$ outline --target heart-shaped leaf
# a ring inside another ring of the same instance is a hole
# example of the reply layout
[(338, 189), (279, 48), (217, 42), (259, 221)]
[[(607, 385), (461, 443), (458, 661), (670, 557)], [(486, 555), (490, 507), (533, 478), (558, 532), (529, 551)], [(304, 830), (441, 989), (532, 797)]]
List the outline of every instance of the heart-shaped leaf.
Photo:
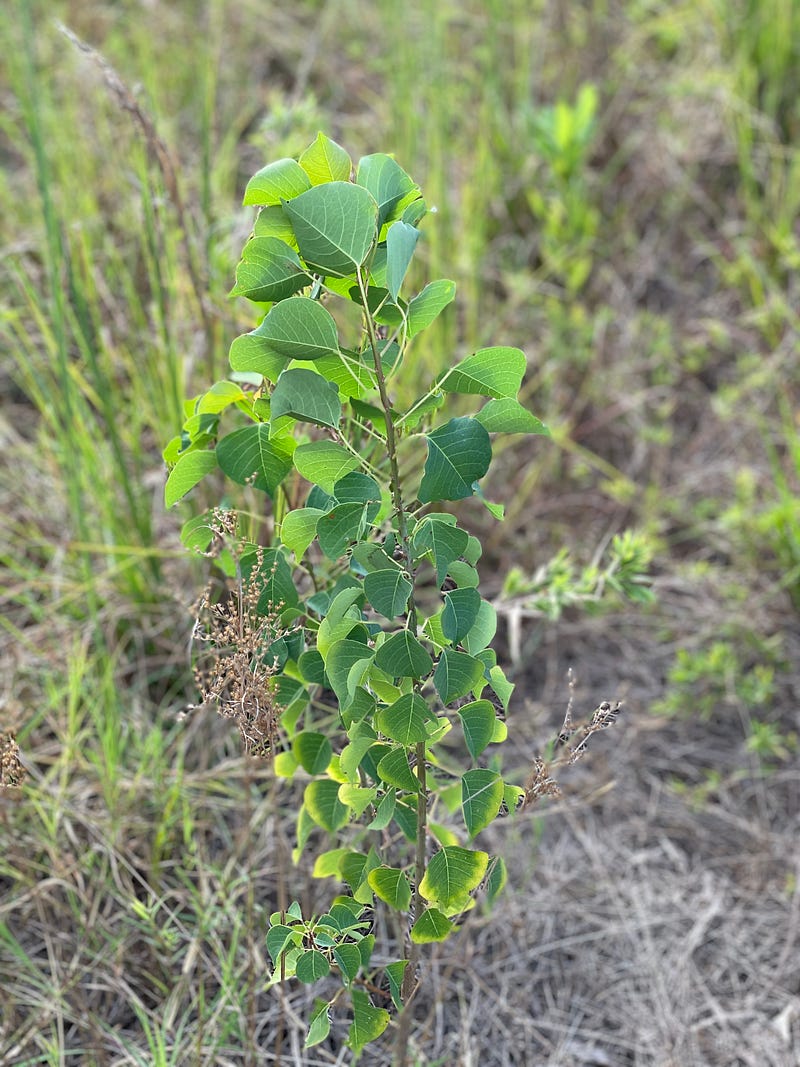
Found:
[(488, 470), (492, 455), (490, 438), (484, 427), (473, 418), (461, 417), (451, 420), (427, 435), (428, 454), (418, 495), (420, 501), (425, 503), (437, 500), (459, 500), (470, 496), (474, 493), (473, 483), (483, 477)]

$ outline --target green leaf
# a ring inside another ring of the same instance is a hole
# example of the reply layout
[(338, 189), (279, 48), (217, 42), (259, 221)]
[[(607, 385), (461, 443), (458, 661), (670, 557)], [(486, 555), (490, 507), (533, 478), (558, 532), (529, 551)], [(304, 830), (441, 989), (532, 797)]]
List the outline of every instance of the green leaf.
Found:
[(456, 283), (448, 279), (440, 279), (430, 283), (416, 296), (409, 303), (407, 315), (409, 340), (432, 324), (441, 312), (454, 298), (456, 290)]
[(467, 748), (475, 761), (493, 740), (495, 725), (497, 720), (495, 708), (489, 700), (479, 700), (468, 704), (458, 709)]
[(490, 905), (494, 903), (507, 882), (507, 868), (505, 863), (502, 858), (497, 857), (493, 859), (486, 886), (486, 899)]
[(276, 419), (284, 415), (289, 415), (295, 419), (333, 428), (337, 427), (341, 417), (342, 409), (337, 387), (312, 370), (297, 368), (283, 371), (270, 398), (271, 420)]
[(357, 502), (338, 505), (319, 519), (317, 527), (317, 533), (321, 549), (328, 558), (335, 561), (341, 558), (350, 543), (361, 539), (366, 527), (366, 505)]
[(465, 824), (470, 837), (473, 837), (490, 824), (497, 816), (503, 797), (504, 788), (502, 778), (496, 772), (486, 769), (474, 769), (466, 772), (462, 778), (462, 808)]
[(277, 924), (270, 927), (267, 932), (266, 943), (268, 951), (274, 963), (278, 963), (280, 955), (288, 948), (300, 943), (301, 939), (300, 932), (286, 925)]
[(377, 771), (382, 781), (388, 784), (407, 791), (418, 792), (419, 784), (417, 779), (411, 770), (406, 751), (402, 746), (393, 749), (381, 758), (377, 766)]
[(330, 972), (330, 966), (325, 956), (317, 950), (313, 949), (304, 952), (297, 958), (295, 970), (296, 977), (305, 984), (311, 984), (327, 976)]
[(441, 586), (452, 562), (458, 559), (465, 551), (468, 545), (469, 535), (455, 525), (455, 520), (449, 516), (445, 519), (428, 516), (415, 530), (412, 543), (416, 552), (431, 551), (436, 568), (438, 584)]
[(497, 614), (495, 608), (488, 601), (481, 600), (475, 622), (462, 641), (463, 646), (469, 654), (475, 656), (489, 645), (495, 635), (497, 627)]
[(490, 433), (499, 432), (537, 434), (551, 436), (548, 427), (513, 398), (491, 399), (474, 417)]
[(415, 184), (408, 174), (388, 155), (377, 153), (360, 158), (358, 165), (356, 183), (368, 190), (378, 205), (378, 225), (382, 226), (394, 209), (406, 195), (416, 188)]
[(331, 646), (325, 657), (326, 672), (332, 687), (343, 710), (347, 708), (354, 698), (356, 688), (360, 685), (364, 672), (372, 661), (374, 653), (369, 647), (357, 641), (342, 639)]
[(334, 951), (334, 958), (339, 967), (346, 984), (349, 985), (354, 981), (361, 967), (362, 959), (358, 944), (345, 943), (338, 946)]
[(351, 503), (359, 503), (368, 505), (366, 510), (367, 522), (371, 522), (379, 511), (382, 497), (380, 488), (374, 478), (358, 471), (353, 471), (342, 478), (333, 486), (333, 495), (338, 504)]
[(383, 866), (369, 872), (368, 881), (370, 886), (378, 897), (394, 909), (404, 912), (408, 910), (411, 900), (411, 889), (406, 874), (400, 869)]
[(333, 383), (338, 387), (340, 394), (348, 398), (360, 397), (376, 387), (374, 372), (359, 359), (346, 350), (342, 350), (338, 355), (324, 357), (316, 361), (315, 368), (329, 381)]
[(440, 388), (450, 392), (482, 395), (495, 398), (515, 398), (519, 390), (526, 367), (526, 358), (523, 352), (516, 348), (498, 346), (479, 350), (459, 363), (440, 378), (438, 383)]
[(390, 739), (408, 747), (416, 743), (426, 741), (428, 734), (425, 722), (431, 714), (424, 699), (418, 693), (411, 693), (403, 696), (391, 706), (380, 711), (376, 717), (376, 725), (379, 731)]
[[(359, 770), (363, 757), (376, 741), (376, 733), (364, 723), (356, 723), (348, 733), (351, 739), (341, 752), (339, 766), (341, 771), (348, 779), (351, 784), (356, 784), (359, 780)], [(353, 731), (360, 731), (364, 729), (368, 732), (361, 734), (354, 734)]]
[(312, 873), (313, 878), (341, 877), (341, 868), (344, 857), (351, 855), (351, 850), (347, 848), (338, 848), (324, 852), (318, 856), (315, 861)]
[(341, 278), (352, 275), (364, 262), (377, 236), (377, 222), (378, 208), (372, 196), (364, 189), (345, 181), (335, 181), (313, 188), (292, 200), (284, 203), (284, 209), (291, 219), (301, 256), (309, 267), (323, 274)]
[(436, 500), (459, 500), (470, 496), (474, 493), (473, 483), (485, 475), (491, 462), (492, 454), (489, 435), (483, 426), (470, 417), (459, 417), (451, 420), (427, 435), (428, 454), (418, 495), (420, 501), (426, 503)]
[(381, 546), (370, 542), (364, 542), (355, 547), (352, 555), (354, 560), (369, 573), (379, 570), (386, 569), (401, 570), (400, 564), (388, 556)]
[(483, 663), (464, 653), (448, 649), (445, 649), (442, 653), (433, 676), (434, 685), (442, 701), (445, 706), (464, 696), (476, 687), (483, 677)]
[(373, 803), (377, 797), (378, 790), (374, 787), (367, 788), (350, 783), (344, 783), (339, 786), (339, 799), (355, 812), (356, 817), (360, 817), (369, 805)]
[(415, 922), (410, 935), (412, 942), (420, 944), (445, 941), (454, 927), (453, 923), (436, 908), (427, 908)]
[(508, 681), (501, 667), (497, 666), (492, 666), (489, 671), (490, 685), (500, 700), (505, 710), (507, 711), (515, 685)]
[(311, 1020), (304, 1044), (304, 1048), (310, 1048), (320, 1043), (326, 1039), (330, 1031), (330, 1014), (329, 1016), (330, 1003), (323, 1001), (319, 1006), (315, 1008), (311, 1015)]
[(314, 508), (299, 508), (288, 512), (283, 521), (280, 528), (280, 535), (282, 543), (294, 553), (298, 561), (300, 561), (316, 535), (317, 522), (326, 513), (320, 509)]
[(385, 971), (388, 979), (393, 1003), (398, 1010), (402, 1007), (401, 990), (404, 972), (408, 964), (408, 960), (401, 960), (392, 963), (385, 967)]
[(396, 800), (396, 793), (394, 788), (390, 788), (382, 798), (378, 805), (375, 817), (366, 829), (373, 831), (381, 831), (387, 827), (391, 821), (395, 810)]
[(280, 204), (283, 199), (291, 199), (311, 188), (311, 183), (306, 173), (295, 160), (284, 158), (267, 165), (256, 173), (247, 184), (243, 199), (243, 205), (269, 205)]
[(253, 232), (254, 237), (271, 237), (279, 239), (296, 250), (296, 241), (290, 220), (284, 211), (282, 205), (279, 203), (274, 205), (262, 207), (257, 216)]
[(393, 568), (387, 568), (374, 571), (366, 575), (364, 581), (364, 587), (367, 598), (374, 609), (386, 618), (392, 619), (405, 612), (410, 594), (413, 588), (412, 584), (401, 570)]
[(328, 779), (319, 779), (311, 782), (307, 785), (304, 794), (304, 805), (312, 820), (323, 829), (332, 832), (336, 832), (348, 823), (349, 811), (346, 805), (342, 804), (338, 796), (339, 783)]
[(270, 426), (265, 423), (257, 423), (236, 430), (222, 438), (217, 445), (217, 460), (222, 471), (239, 485), (250, 485), (274, 497), (278, 487), (292, 467), (292, 444), (284, 439), (270, 440)]
[(319, 486), (327, 493), (332, 494), (335, 484), (351, 471), (355, 470), (359, 465), (359, 459), (342, 446), (330, 441), (318, 441), (296, 447), (293, 457), (294, 465), (300, 474), (309, 481)]
[(414, 253), (415, 247), (420, 236), (419, 230), (401, 221), (396, 221), (389, 228), (387, 234), (387, 252), (386, 285), (393, 301), (397, 301), (399, 292)]
[(410, 677), (418, 679), (427, 676), (433, 668), (433, 662), (427, 650), (409, 631), (404, 629), (390, 637), (380, 648), (375, 658), (376, 666), (393, 677)]
[(430, 861), (420, 887), (421, 896), (446, 912), (452, 914), (463, 909), (468, 905), (471, 892), (480, 884), (488, 864), (488, 854), (482, 851), (474, 851), (455, 846), (447, 846), (436, 853)]
[(259, 335), (257, 330), (239, 336), (232, 342), (229, 353), (229, 362), (233, 371), (239, 373), (258, 373), (271, 382), (275, 382), (281, 372), (289, 363), (288, 359), (274, 352), (266, 339)]
[(351, 992), (354, 1016), (349, 1032), (346, 1044), (358, 1055), (367, 1044), (381, 1036), (389, 1024), (390, 1017), (386, 1009), (373, 1007), (366, 993), (361, 990), (353, 988)]
[(217, 467), (218, 460), (214, 451), (203, 450), (189, 453), (179, 459), (169, 475), (165, 487), (165, 507), (171, 507), (176, 503), (201, 481), (203, 477)]
[(336, 323), (328, 311), (317, 301), (305, 296), (295, 296), (274, 305), (257, 329), (253, 333), (266, 341), (272, 351), (282, 357), (312, 361), (339, 352)]
[(459, 588), (448, 592), (444, 596), (445, 605), (442, 617), (442, 630), (447, 639), (454, 643), (460, 642), (470, 631), (477, 620), (482, 600), (477, 590), (473, 588)]
[(195, 413), (198, 415), (217, 414), (224, 410), (232, 404), (242, 401), (248, 402), (248, 398), (239, 385), (231, 381), (223, 380), (216, 383), (204, 394), (198, 400), (195, 407)]
[(313, 186), (336, 181), (349, 181), (352, 165), (349, 155), (339, 144), (319, 132), (316, 139), (299, 157), (299, 164), (305, 170)]
[(324, 773), (330, 763), (332, 755), (332, 748), (330, 742), (325, 735), (311, 731), (303, 731), (295, 738), (292, 748), (294, 757), (308, 774), (315, 775)]
[(330, 604), (325, 618), (322, 622), (317, 636), (317, 648), (324, 659), (333, 643), (348, 636), (355, 626), (361, 622), (361, 612), (355, 603), (362, 595), (362, 589), (352, 587), (339, 591)]
[(230, 293), (231, 296), (243, 296), (254, 301), (265, 302), (283, 300), (311, 283), (311, 279), (304, 269), (296, 252), (286, 242), (274, 237), (253, 237), (245, 244), (240, 261), (236, 269), (236, 283)]

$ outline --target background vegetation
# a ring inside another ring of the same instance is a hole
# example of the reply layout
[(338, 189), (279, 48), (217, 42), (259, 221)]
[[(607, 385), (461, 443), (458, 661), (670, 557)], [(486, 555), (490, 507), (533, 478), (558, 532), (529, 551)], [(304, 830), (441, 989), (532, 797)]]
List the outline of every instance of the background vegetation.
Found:
[[(436, 994), (418, 1006), (415, 1039), (420, 1064), (794, 1065), (800, 1048), (797, 714), (800, 691), (800, 300), (800, 8), (791, 0), (587, 0), (581, 5), (553, 0), (259, 3), (11, 2), (0, 9), (0, 230), (2, 655), (0, 730), (15, 730), (29, 775), (23, 789), (0, 791), (0, 1062), (16, 1064), (344, 1063), (340, 1034), (303, 1060), (296, 1014), (305, 993), (263, 993), (265, 923), (291, 873), (312, 905), (319, 885), (291, 868), (280, 810), (295, 803), (290, 788), (241, 758), (229, 723), (177, 715), (193, 697), (187, 647), (191, 604), (205, 577), (179, 549), (180, 514), (163, 512), (161, 447), (182, 421), (182, 399), (225, 372), (229, 341), (250, 324), (246, 309), (225, 298), (253, 213), (238, 207), (246, 178), (266, 161), (302, 149), (321, 128), (358, 154), (392, 148), (439, 210), (427, 223), (426, 269), (458, 280), (458, 300), (417, 356), (431, 370), (491, 340), (523, 347), (530, 357), (526, 399), (555, 433), (548, 447), (508, 446), (492, 494), (507, 501), (507, 521), (493, 533), (484, 595), (506, 596), (507, 642), (518, 689), (509, 719), (523, 767), (562, 717), (571, 665), (579, 710), (624, 697), (625, 721), (563, 785), (568, 798), (534, 822), (504, 824), (513, 891), (492, 916), (472, 916), (463, 935), (433, 957)], [(634, 529), (635, 565), (653, 569), (655, 604), (631, 607), (615, 597), (611, 537)], [(86, 54), (53, 20), (55, 16), (103, 58)]]

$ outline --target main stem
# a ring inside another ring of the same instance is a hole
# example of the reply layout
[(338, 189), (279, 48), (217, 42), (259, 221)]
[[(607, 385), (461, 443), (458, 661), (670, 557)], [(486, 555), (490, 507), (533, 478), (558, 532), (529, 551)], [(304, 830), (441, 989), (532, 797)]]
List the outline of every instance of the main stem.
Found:
[[(390, 489), (397, 519), (398, 530), (409, 576), (413, 579), (413, 565), (405, 510), (402, 497), (396, 439), (391, 404), (388, 396), (375, 325), (369, 310), (366, 287), (360, 268), (357, 272), (358, 285), (365, 313), (366, 328), (373, 357), (379, 394), (386, 421), (386, 444), (390, 467)], [(415, 868), (415, 878), (412, 906), (414, 920), (418, 919), (425, 908), (420, 888), (426, 869), (427, 812), (426, 762), (425, 742), (418, 742), (415, 747), (418, 788)], [(396, 1062), (399, 1067), (405, 1067), (408, 1060), (408, 1041), (411, 1021), (410, 1002), (416, 988), (416, 973), (419, 955), (419, 946), (411, 941), (401, 992), (404, 1007), (399, 1020), (396, 1047)], [(408, 604), (409, 627), (416, 638), (417, 631), (417, 613), (413, 587)]]

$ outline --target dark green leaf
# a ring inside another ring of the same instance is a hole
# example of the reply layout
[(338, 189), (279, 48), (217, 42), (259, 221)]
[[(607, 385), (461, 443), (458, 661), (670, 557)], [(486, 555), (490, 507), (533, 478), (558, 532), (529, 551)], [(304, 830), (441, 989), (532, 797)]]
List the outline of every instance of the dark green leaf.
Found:
[(305, 296), (295, 296), (274, 305), (257, 329), (253, 333), (266, 341), (273, 352), (280, 356), (301, 360), (314, 360), (327, 356), (338, 354), (338, 335), (335, 321), (327, 310), (317, 301)]
[(311, 187), (311, 183), (306, 173), (295, 160), (284, 158), (267, 165), (256, 173), (247, 184), (243, 200), (243, 205), (269, 205), (278, 204), (284, 199), (291, 199)]
[(380, 614), (387, 618), (392, 619), (405, 612), (409, 597), (413, 588), (412, 584), (407, 578), (403, 572), (395, 568), (388, 568), (374, 571), (366, 575), (364, 581), (364, 587), (367, 598), (374, 609)]
[(459, 642), (469, 633), (476, 621), (482, 601), (479, 593), (473, 588), (459, 588), (446, 593), (444, 598), (445, 604), (442, 616), (442, 630), (447, 639), (455, 644)]
[(368, 505), (367, 512), (367, 522), (371, 522), (379, 511), (381, 502), (381, 490), (374, 478), (358, 471), (353, 471), (342, 478), (333, 486), (333, 495), (338, 504), (359, 502)]
[(311, 182), (314, 186), (335, 181), (349, 181), (352, 166), (350, 158), (346, 151), (338, 144), (320, 132), (315, 140), (301, 155), (299, 159), (299, 164), (307, 173)]
[(480, 700), (467, 704), (458, 710), (467, 747), (474, 761), (492, 741), (496, 722), (496, 711), (490, 700)]
[(308, 774), (315, 775), (323, 773), (330, 763), (332, 755), (332, 748), (330, 742), (325, 735), (311, 731), (302, 731), (294, 740), (292, 748), (294, 757)]
[(286, 949), (300, 943), (301, 937), (300, 932), (286, 925), (277, 924), (270, 927), (267, 932), (266, 943), (269, 954), (275, 964), (277, 964), (280, 956)]
[(386, 966), (385, 970), (388, 979), (393, 1002), (398, 1011), (402, 1006), (401, 990), (404, 972), (408, 964), (408, 960), (400, 960)]
[(420, 233), (416, 228), (398, 220), (390, 226), (387, 233), (387, 255), (386, 284), (393, 301), (397, 301), (398, 295), (413, 255)]
[(421, 502), (425, 503), (437, 500), (458, 500), (472, 495), (474, 482), (485, 475), (491, 462), (491, 445), (488, 433), (478, 422), (468, 417), (459, 417), (451, 420), (427, 435), (428, 455), (418, 495)]
[(467, 771), (462, 778), (462, 811), (468, 833), (473, 837), (490, 824), (497, 816), (503, 797), (504, 788), (502, 778), (494, 771), (479, 768)]
[(345, 181), (336, 181), (315, 187), (292, 200), (284, 203), (284, 209), (291, 219), (301, 256), (309, 267), (323, 274), (341, 277), (352, 275), (364, 262), (370, 249), (377, 238), (377, 206), (372, 196), (364, 189)]
[(357, 502), (340, 504), (319, 519), (317, 526), (317, 534), (321, 550), (329, 559), (338, 560), (344, 553), (349, 544), (360, 539), (366, 527), (367, 505)]
[(265, 302), (283, 300), (311, 283), (311, 279), (305, 271), (296, 252), (286, 242), (274, 237), (253, 237), (244, 247), (241, 260), (236, 269), (236, 283), (229, 295), (235, 296), (240, 295), (254, 301)]
[(311, 984), (327, 976), (330, 972), (330, 966), (325, 956), (317, 950), (312, 949), (304, 952), (299, 956), (296, 962), (295, 972), (297, 979), (306, 984)]
[(502, 858), (496, 857), (493, 861), (487, 881), (486, 890), (486, 897), (489, 904), (493, 904), (506, 884), (507, 880), (507, 870), (506, 865)]
[(376, 666), (393, 677), (401, 677), (424, 678), (433, 668), (433, 663), (429, 653), (409, 631), (404, 629), (393, 635), (380, 648), (375, 659)]
[(394, 748), (379, 760), (377, 771), (382, 781), (388, 784), (407, 791), (417, 792), (419, 787), (418, 781), (410, 767), (406, 751), (403, 747)]
[(376, 726), (385, 736), (407, 747), (427, 739), (426, 721), (431, 714), (424, 699), (418, 693), (412, 693), (403, 696), (389, 707), (381, 710), (376, 717)]
[(350, 985), (356, 977), (361, 967), (361, 955), (358, 945), (349, 943), (345, 943), (338, 946), (334, 951), (334, 958), (339, 967), (346, 984)]
[(466, 695), (478, 685), (483, 677), (483, 663), (464, 653), (448, 649), (445, 649), (442, 653), (433, 676), (434, 685), (442, 701), (445, 706)]
[(468, 546), (469, 536), (466, 532), (455, 525), (455, 521), (451, 516), (439, 518), (428, 516), (418, 525), (413, 537), (413, 545), (416, 552), (421, 554), (427, 551), (431, 552), (437, 573), (437, 579), (439, 586), (443, 583), (451, 563), (462, 555)]
[(274, 497), (278, 487), (292, 467), (292, 444), (282, 439), (270, 439), (270, 426), (264, 423), (257, 423), (234, 431), (219, 440), (216, 454), (219, 465), (225, 474), (238, 484), (252, 486)]
[(328, 779), (319, 779), (311, 782), (307, 785), (304, 794), (304, 806), (315, 823), (323, 829), (332, 832), (339, 830), (347, 823), (349, 816), (349, 810), (346, 805), (342, 804), (338, 796), (339, 783)]
[(477, 421), (481, 423), (488, 432), (524, 433), (533, 434), (550, 435), (549, 428), (525, 408), (515, 399), (509, 398), (491, 399), (474, 417)]
[(170, 473), (165, 486), (165, 507), (171, 507), (200, 482), (204, 476), (216, 468), (218, 461), (214, 451), (203, 450), (189, 453), (179, 459)]
[(335, 428), (340, 421), (342, 409), (337, 387), (313, 371), (301, 368), (296, 368), (283, 371), (270, 398), (271, 416), (273, 420), (285, 415), (289, 415), (298, 420)]
[(324, 662), (321, 655), (317, 649), (310, 649), (302, 654), (299, 658), (298, 663), (298, 667), (304, 681), (310, 684), (325, 685), (326, 681), (324, 666)]
[(407, 194), (416, 188), (415, 184), (406, 172), (388, 155), (377, 153), (360, 158), (358, 166), (356, 181), (371, 193), (378, 205), (378, 225), (381, 226), (390, 216), (393, 210)]
[[(262, 558), (260, 594), (258, 604), (258, 612), (263, 615), (269, 615), (296, 606), (299, 602), (299, 597), (292, 579), (292, 571), (283, 553), (275, 549), (264, 550)], [(244, 578), (248, 577), (248, 571), (243, 567)]]
[(332, 494), (334, 485), (347, 474), (359, 467), (359, 459), (342, 446), (330, 441), (318, 441), (296, 447), (293, 457), (294, 464), (299, 473), (309, 481), (319, 486), (326, 492)]

